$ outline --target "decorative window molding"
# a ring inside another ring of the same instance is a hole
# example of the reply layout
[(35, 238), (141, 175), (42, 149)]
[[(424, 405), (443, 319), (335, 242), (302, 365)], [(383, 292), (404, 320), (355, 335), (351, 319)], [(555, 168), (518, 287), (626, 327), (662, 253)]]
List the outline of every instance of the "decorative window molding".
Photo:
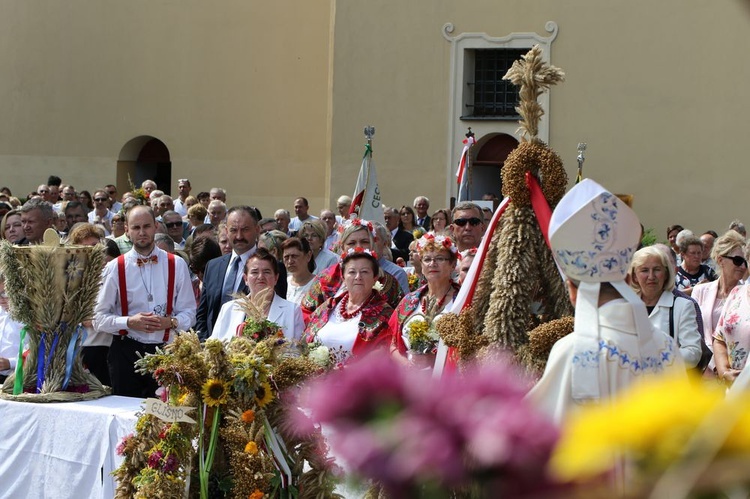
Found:
[[(452, 36), (455, 29), (453, 23), (444, 23), (441, 34), (451, 45), (450, 81), (449, 90), (450, 95), (448, 136), (448, 164), (447, 189), (448, 197), (456, 195), (455, 171), (461, 149), (460, 147), (467, 127), (471, 127), (478, 141), (487, 134), (503, 133), (515, 136), (515, 132), (518, 127), (516, 116), (489, 116), (483, 112), (481, 116), (472, 116), (474, 101), (475, 64), (477, 51), (498, 49), (527, 50), (537, 44), (542, 48), (544, 61), (550, 62), (551, 46), (558, 33), (558, 25), (553, 21), (549, 21), (544, 25), (549, 37), (530, 32), (514, 33), (501, 37), (493, 37), (483, 33), (463, 33)], [(545, 111), (540, 123), (538, 137), (547, 143), (549, 139), (549, 93), (544, 93), (538, 99)]]

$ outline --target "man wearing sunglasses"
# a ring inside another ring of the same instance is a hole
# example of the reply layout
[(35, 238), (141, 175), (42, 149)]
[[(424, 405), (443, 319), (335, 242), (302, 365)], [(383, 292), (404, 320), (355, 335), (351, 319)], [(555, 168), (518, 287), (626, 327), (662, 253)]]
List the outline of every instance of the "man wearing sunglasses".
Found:
[(93, 197), (94, 206), (94, 210), (88, 213), (88, 221), (93, 224), (101, 226), (104, 230), (107, 237), (111, 234), (111, 223), (114, 213), (109, 210), (110, 202), (108, 193), (104, 190), (96, 190)]
[(484, 218), (482, 210), (478, 205), (468, 202), (461, 202), (454, 207), (452, 213), (453, 222), (452, 227), (456, 242), (459, 252), (478, 247), (484, 232)]
[(184, 230), (182, 217), (176, 211), (168, 210), (162, 216), (162, 220), (169, 236), (174, 242), (175, 249), (179, 250), (183, 250), (185, 247)]

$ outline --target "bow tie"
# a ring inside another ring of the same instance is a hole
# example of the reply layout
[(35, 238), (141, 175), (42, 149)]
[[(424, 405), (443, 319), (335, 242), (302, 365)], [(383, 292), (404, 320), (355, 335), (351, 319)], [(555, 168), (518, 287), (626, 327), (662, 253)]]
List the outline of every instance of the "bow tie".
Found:
[(157, 255), (152, 255), (152, 256), (144, 258), (138, 258), (137, 261), (137, 265), (140, 267), (144, 265), (152, 263), (156, 264), (158, 262), (158, 258)]

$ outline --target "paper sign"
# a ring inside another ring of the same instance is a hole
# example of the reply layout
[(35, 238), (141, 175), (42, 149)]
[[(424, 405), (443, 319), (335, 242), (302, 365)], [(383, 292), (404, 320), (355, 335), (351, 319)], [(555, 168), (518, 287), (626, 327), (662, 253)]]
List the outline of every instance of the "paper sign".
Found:
[(144, 401), (146, 413), (153, 415), (166, 422), (182, 422), (194, 424), (197, 422), (190, 417), (186, 414), (196, 409), (192, 407), (171, 406), (158, 399), (153, 398), (149, 398)]

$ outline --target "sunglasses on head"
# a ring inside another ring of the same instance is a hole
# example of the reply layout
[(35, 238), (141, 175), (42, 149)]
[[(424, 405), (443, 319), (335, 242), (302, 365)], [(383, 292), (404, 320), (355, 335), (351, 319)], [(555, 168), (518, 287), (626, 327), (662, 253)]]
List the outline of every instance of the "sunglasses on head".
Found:
[(722, 257), (731, 260), (734, 265), (738, 267), (739, 267), (743, 265), (747, 266), (748, 264), (746, 260), (746, 259), (741, 256), (724, 256)]
[(460, 227), (464, 227), (467, 223), (474, 227), (479, 226), (482, 222), (482, 220), (476, 217), (471, 217), (473, 218), (458, 218), (453, 221), (453, 223), (454, 223)]

